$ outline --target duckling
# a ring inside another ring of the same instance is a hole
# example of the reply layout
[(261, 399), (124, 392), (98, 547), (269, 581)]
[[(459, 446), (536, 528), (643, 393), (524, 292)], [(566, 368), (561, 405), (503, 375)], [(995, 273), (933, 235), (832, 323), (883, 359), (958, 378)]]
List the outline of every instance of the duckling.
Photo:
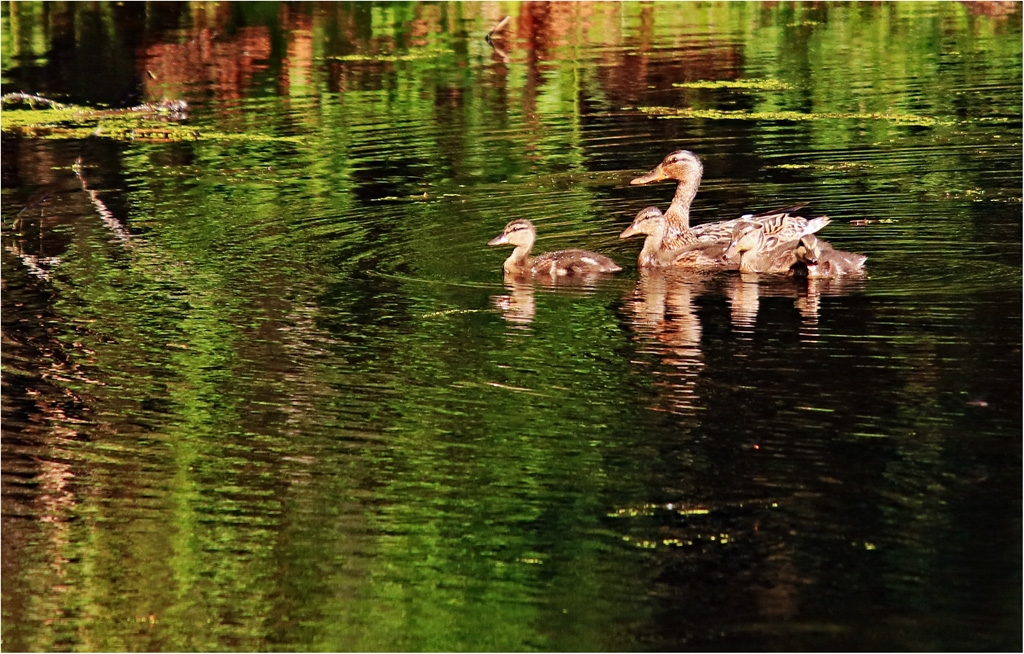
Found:
[(732, 237), (732, 231), (738, 221), (759, 222), (786, 217), (804, 207), (804, 203), (760, 214), (749, 214), (736, 219), (703, 224), (690, 228), (690, 207), (699, 187), (703, 172), (703, 166), (698, 156), (688, 150), (678, 150), (667, 155), (661, 163), (648, 173), (630, 181), (630, 185), (642, 185), (672, 179), (678, 182), (673, 200), (665, 214), (668, 226), (663, 243), (665, 249), (674, 250), (681, 246), (700, 241), (728, 244)]
[[(806, 219), (802, 217), (788, 214), (776, 214), (776, 215), (764, 217), (755, 222), (763, 236), (762, 250), (770, 250), (791, 245), (797, 246), (803, 236), (815, 234), (831, 222), (829, 216), (822, 216), (812, 219)], [(737, 233), (737, 226), (734, 226), (730, 245)], [(824, 245), (829, 245), (823, 241), (820, 241)]]
[(639, 234), (646, 235), (643, 247), (638, 257), (638, 266), (642, 268), (680, 265), (684, 262), (696, 266), (708, 268), (722, 266), (723, 246), (715, 241), (696, 240), (671, 250), (664, 247), (664, 242), (668, 228), (668, 220), (658, 207), (651, 206), (643, 209), (637, 214), (632, 224), (620, 233), (619, 238), (626, 238)]
[(817, 238), (814, 234), (807, 234), (802, 237), (794, 252), (797, 264), (790, 269), (793, 274), (810, 278), (832, 278), (841, 276), (862, 274), (867, 255), (834, 249), (830, 244)]
[(608, 273), (620, 271), (621, 267), (608, 257), (594, 252), (580, 249), (567, 249), (542, 254), (534, 258), (528, 256), (536, 237), (536, 229), (529, 220), (519, 219), (508, 223), (501, 234), (488, 242), (488, 246), (507, 245), (514, 245), (515, 249), (502, 266), (506, 275), (521, 276), (531, 275), (556, 277), (588, 275), (598, 273)]
[(813, 234), (828, 224), (830, 220), (826, 215), (810, 220), (789, 215), (759, 222), (742, 221), (735, 224), (730, 242), (723, 257), (727, 259), (739, 255), (739, 271), (746, 273), (786, 273), (799, 261), (796, 252), (802, 237)]

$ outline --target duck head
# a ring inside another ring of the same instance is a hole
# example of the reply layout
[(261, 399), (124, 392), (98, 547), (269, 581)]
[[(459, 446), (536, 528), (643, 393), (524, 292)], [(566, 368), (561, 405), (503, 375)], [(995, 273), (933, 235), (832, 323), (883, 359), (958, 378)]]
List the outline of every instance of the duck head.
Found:
[(633, 185), (642, 185), (667, 180), (687, 181), (695, 179), (699, 181), (703, 172), (703, 167), (699, 158), (693, 153), (687, 150), (678, 150), (667, 155), (659, 165), (645, 175), (635, 178), (629, 183)]
[(650, 206), (641, 210), (636, 216), (632, 224), (620, 233), (619, 238), (626, 238), (640, 234), (656, 236), (663, 233), (667, 224), (665, 216), (658, 207)]
[(724, 259), (729, 259), (748, 251), (756, 251), (763, 245), (765, 238), (764, 230), (762, 225), (758, 223), (740, 222), (734, 227), (731, 240), (723, 256)]
[(817, 238), (814, 234), (804, 234), (801, 238), (795, 252), (798, 260), (810, 266), (817, 264), (822, 254), (821, 248)]
[(492, 239), (487, 243), (489, 246), (510, 245), (529, 249), (532, 245), (536, 237), (536, 231), (534, 225), (528, 220), (520, 219), (509, 222), (505, 227), (502, 234)]

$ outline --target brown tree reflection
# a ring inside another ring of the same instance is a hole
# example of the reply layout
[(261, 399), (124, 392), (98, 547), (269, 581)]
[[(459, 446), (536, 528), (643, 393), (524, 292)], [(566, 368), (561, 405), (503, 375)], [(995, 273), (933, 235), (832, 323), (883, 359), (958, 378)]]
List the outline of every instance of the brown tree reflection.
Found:
[[(247, 96), (254, 77), (267, 69), (272, 48), (270, 30), (262, 26), (248, 26), (229, 31), (231, 14), (229, 5), (211, 5), (197, 2), (193, 6), (192, 27), (180, 38), (156, 40), (145, 44), (137, 54), (137, 67), (140, 79), (146, 82), (145, 98), (151, 100), (192, 95), (196, 85), (206, 86), (211, 91), (213, 98), (221, 102), (240, 99)], [(289, 41), (294, 42), (297, 37), (293, 31)], [(282, 5), (282, 10), (287, 17), (287, 8)]]

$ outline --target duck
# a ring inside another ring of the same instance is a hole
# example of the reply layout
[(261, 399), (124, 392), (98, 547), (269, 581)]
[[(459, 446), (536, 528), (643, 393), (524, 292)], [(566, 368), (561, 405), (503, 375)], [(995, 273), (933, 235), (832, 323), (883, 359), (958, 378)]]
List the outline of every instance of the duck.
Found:
[[(669, 154), (656, 167), (646, 174), (632, 179), (630, 185), (643, 185), (668, 180), (677, 180), (677, 185), (674, 197), (668, 209), (664, 214), (667, 221), (667, 229), (661, 245), (665, 250), (674, 250), (699, 243), (719, 245), (726, 245), (731, 241), (733, 229), (738, 221), (758, 222), (784, 219), (807, 205), (803, 203), (759, 214), (748, 214), (736, 219), (702, 224), (694, 227), (690, 226), (690, 207), (699, 187), (703, 173), (703, 165), (697, 155), (687, 150), (678, 150)], [(696, 254), (677, 258), (674, 265), (688, 265), (729, 268), (736, 268), (736, 259), (720, 259), (712, 264), (709, 257), (697, 254), (702, 248), (698, 247), (692, 250)]]
[(642, 233), (646, 237), (637, 261), (639, 267), (643, 268), (672, 266), (677, 264), (680, 259), (692, 260), (692, 264), (699, 267), (708, 268), (720, 266), (725, 247), (713, 241), (694, 240), (674, 249), (668, 249), (664, 245), (669, 226), (668, 219), (658, 207), (650, 206), (639, 211), (631, 224), (619, 234), (619, 239), (625, 239)]
[(504, 274), (515, 277), (531, 276), (545, 276), (555, 278), (617, 272), (622, 268), (607, 256), (595, 252), (579, 249), (567, 249), (542, 254), (536, 257), (528, 256), (536, 238), (536, 228), (530, 220), (518, 219), (508, 223), (501, 234), (488, 242), (488, 246), (511, 245), (516, 247), (503, 264)]
[(665, 235), (664, 246), (671, 250), (677, 245), (693, 243), (694, 236), (690, 227), (689, 212), (691, 204), (697, 193), (703, 174), (703, 165), (698, 156), (687, 150), (679, 150), (669, 154), (656, 167), (646, 174), (631, 180), (630, 185), (643, 185), (668, 180), (677, 180), (677, 185), (673, 199), (665, 215), (668, 227)]
[(807, 234), (802, 237), (794, 252), (796, 259), (796, 265), (791, 268), (791, 274), (807, 277), (813, 279), (820, 279), (863, 274), (867, 256), (862, 254), (834, 249), (831, 245), (812, 234)]
[(804, 236), (812, 235), (828, 224), (830, 220), (826, 215), (809, 220), (796, 216), (784, 215), (757, 222), (742, 219), (734, 224), (731, 240), (722, 257), (727, 259), (738, 257), (740, 273), (788, 273), (792, 267), (798, 263), (797, 248), (805, 247), (801, 254), (809, 259), (815, 256), (808, 246), (804, 246), (801, 240)]

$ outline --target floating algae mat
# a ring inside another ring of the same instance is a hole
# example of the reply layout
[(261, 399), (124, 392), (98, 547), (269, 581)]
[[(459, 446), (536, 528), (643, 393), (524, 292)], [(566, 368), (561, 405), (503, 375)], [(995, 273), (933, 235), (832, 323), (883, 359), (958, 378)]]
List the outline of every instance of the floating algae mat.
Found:
[(390, 62), (411, 61), (427, 59), (453, 54), (455, 51), (438, 49), (412, 51), (404, 54), (393, 53), (367, 54), (356, 53), (344, 55), (332, 55), (325, 58), (329, 60), (347, 62)]
[(668, 119), (681, 118), (692, 118), (738, 120), (803, 121), (844, 119), (877, 120), (887, 121), (902, 125), (909, 125), (929, 127), (944, 124), (948, 124), (930, 116), (919, 116), (910, 114), (880, 113), (815, 112), (809, 113), (794, 111), (733, 111), (713, 109), (698, 109), (692, 108), (678, 109), (660, 106), (639, 106), (634, 109), (646, 114)]
[(775, 79), (742, 79), (738, 80), (702, 80), (687, 82), (673, 83), (672, 86), (678, 88), (705, 89), (735, 89), (768, 91), (769, 90), (785, 90), (792, 89), (793, 86)]
[(100, 108), (61, 104), (45, 98), (18, 93), (4, 96), (4, 104), (27, 104), (31, 107), (44, 104), (47, 108), (4, 108), (0, 122), (4, 133), (30, 138), (61, 139), (80, 139), (96, 137), (125, 141), (165, 142), (186, 141), (302, 141), (298, 136), (276, 136), (252, 133), (234, 133), (199, 129), (181, 122), (187, 119), (187, 104), (183, 101), (162, 101), (158, 103), (149, 103), (129, 108)]

